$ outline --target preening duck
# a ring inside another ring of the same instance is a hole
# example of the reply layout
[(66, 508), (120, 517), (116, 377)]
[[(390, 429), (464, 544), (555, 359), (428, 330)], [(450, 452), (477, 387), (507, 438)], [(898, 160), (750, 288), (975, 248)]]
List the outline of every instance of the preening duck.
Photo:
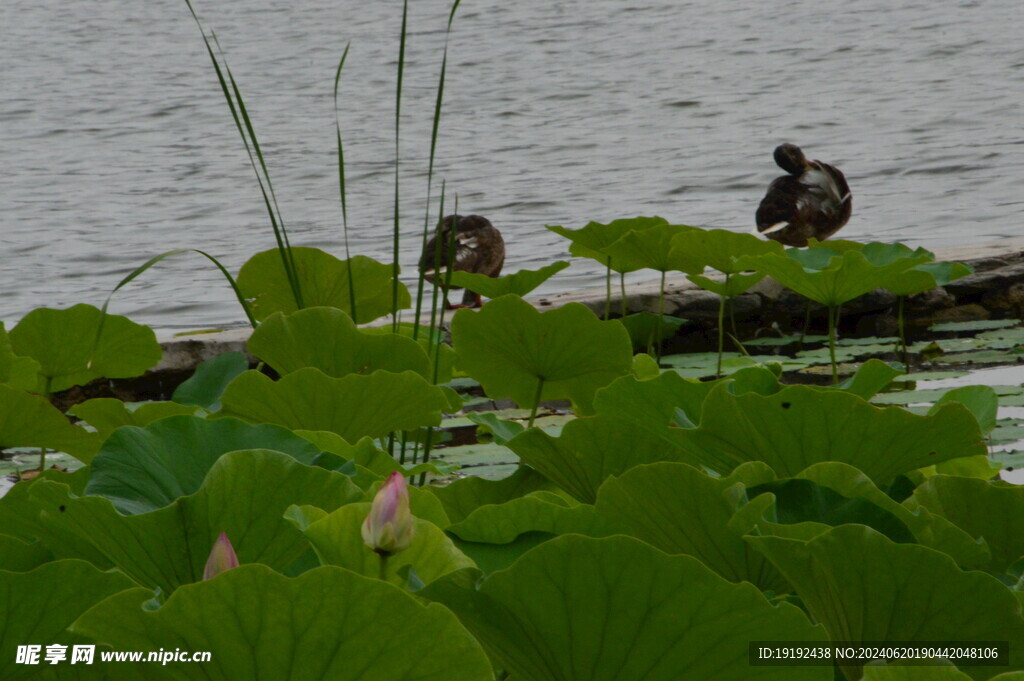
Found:
[(851, 193), (843, 173), (831, 165), (818, 161), (809, 161), (798, 146), (787, 143), (777, 147), (774, 152), (775, 163), (789, 174), (775, 179), (770, 185), (756, 212), (757, 229), (760, 234), (789, 246), (804, 247), (812, 237), (821, 242), (833, 235), (847, 223), (852, 213)]
[[(453, 253), (454, 257), (452, 266), (454, 270), (485, 274), (491, 277), (499, 276), (504, 262), (505, 248), (501, 233), (485, 218), (478, 215), (448, 215), (439, 223), (437, 232), (425, 245), (419, 263), (419, 269), (426, 280), (435, 283), (435, 271), (442, 280), (447, 267), (449, 251)], [(482, 303), (481, 295), (466, 289), (461, 305), (452, 305), (445, 299), (447, 309), (458, 307), (479, 307)]]

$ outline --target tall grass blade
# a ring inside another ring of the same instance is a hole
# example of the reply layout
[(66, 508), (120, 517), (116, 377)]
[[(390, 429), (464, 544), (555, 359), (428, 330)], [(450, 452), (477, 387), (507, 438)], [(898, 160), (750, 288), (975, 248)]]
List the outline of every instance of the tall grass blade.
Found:
[[(215, 33), (211, 31), (212, 44), (206, 33), (190, 0), (185, 0), (190, 12), (199, 28), (233, 119), (245, 146), (251, 165), (256, 176), (271, 223), (284, 268), (298, 308), (303, 307), (301, 290), (286, 230), (261, 149), (242, 97)], [(223, 69), (221, 66), (220, 58), (224, 61)], [(212, 48), (216, 44), (217, 52)]]
[(404, 0), (398, 65), (395, 113), (395, 172), (394, 205), (393, 249), (392, 318), (392, 325), (393, 331), (398, 332), (398, 302), (400, 231), (400, 194), (399, 190), (400, 166), (400, 127), (402, 88), (404, 72), (406, 41), (407, 35), (408, 0)]
[[(439, 127), (442, 110), (443, 98), (447, 64), (449, 38), (455, 14), (461, 0), (456, 0), (453, 4), (447, 23), (441, 68), (434, 111), (428, 167), (426, 206), (422, 239), (421, 252), (424, 250), (429, 239), (431, 189)], [(414, 339), (418, 338), (425, 280), (421, 272), (418, 281), (413, 335)]]
[[(346, 259), (351, 263), (351, 255), (349, 239), (347, 216), (347, 200), (343, 142), (342, 140), (338, 102), (339, 85), (342, 72), (350, 47), (350, 42), (346, 46), (337, 68), (335, 77), (333, 94), (336, 123), (336, 133), (338, 164), (339, 187), (343, 221), (343, 230)], [(351, 315), (354, 320), (357, 316), (355, 282), (351, 265), (348, 269), (348, 279)]]

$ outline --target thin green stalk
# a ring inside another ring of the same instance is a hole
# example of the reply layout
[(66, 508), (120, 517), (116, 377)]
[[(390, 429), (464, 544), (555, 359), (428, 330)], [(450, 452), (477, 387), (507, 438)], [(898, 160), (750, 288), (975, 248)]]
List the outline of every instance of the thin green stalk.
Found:
[(662, 270), (661, 275), (659, 293), (659, 300), (658, 317), (656, 323), (656, 352), (655, 359), (660, 360), (662, 341), (662, 327), (664, 312), (665, 286), (666, 276), (666, 272)]
[(407, 34), (408, 0), (404, 0), (399, 52), (395, 112), (395, 170), (394, 203), (393, 247), (392, 316), (392, 328), (394, 332), (398, 332), (398, 294), (399, 289), (400, 213), (399, 187), (400, 169), (400, 127), (402, 87), (404, 72), (406, 40)]
[(625, 273), (620, 273), (620, 274), (621, 316), (624, 317), (628, 315), (628, 308), (626, 296), (625, 279)]
[(725, 296), (720, 296), (720, 301), (718, 317), (718, 338), (716, 378), (722, 378), (722, 364), (724, 344), (724, 330)]
[(906, 374), (911, 373), (910, 364), (908, 358), (908, 350), (905, 336), (904, 315), (904, 296), (898, 296), (898, 327), (901, 352)]
[[(38, 473), (41, 477), (46, 468), (46, 459), (47, 447), (40, 447), (40, 460)], [(51, 394), (52, 378), (51, 376), (47, 376), (45, 382), (42, 397), (48, 402)]]
[[(430, 205), (433, 175), (440, 119), (441, 118), (446, 71), (449, 39), (455, 14), (461, 0), (455, 0), (449, 15), (445, 36), (444, 50), (434, 111), (427, 179), (427, 190), (426, 205), (422, 238), (421, 252), (424, 250), (429, 239)], [(425, 281), (422, 271), (418, 278), (415, 314), (413, 330), (413, 339), (418, 338)]]
[(347, 201), (344, 156), (338, 102), (339, 85), (343, 67), (349, 51), (350, 43), (348, 43), (339, 62), (336, 72), (333, 91), (336, 127), (339, 187), (343, 221), (343, 228), (344, 242), (347, 264), (347, 274), (349, 290), (350, 313), (353, 320), (357, 319), (357, 309), (355, 285), (352, 264), (347, 217)]
[(811, 320), (811, 311), (812, 301), (808, 298), (805, 310), (805, 318), (804, 323), (798, 343), (798, 350), (802, 350), (804, 340), (810, 328)]
[(838, 375), (838, 369), (835, 352), (836, 338), (836, 328), (838, 316), (838, 306), (828, 306), (828, 325), (829, 345), (830, 357), (832, 369), (833, 384), (838, 384), (839, 380)]
[(533, 427), (536, 416), (541, 400), (541, 396), (543, 388), (545, 382), (543, 377), (538, 377), (538, 384), (533, 407), (530, 416), (528, 424), (528, 429)]
[(378, 575), (380, 580), (387, 581), (387, 568), (388, 554), (384, 553), (378, 552), (379, 560), (379, 571)]
[(612, 260), (611, 256), (608, 256), (606, 266), (606, 301), (604, 317), (606, 321), (610, 319), (611, 309), (611, 291), (612, 287), (611, 282), (611, 264)]

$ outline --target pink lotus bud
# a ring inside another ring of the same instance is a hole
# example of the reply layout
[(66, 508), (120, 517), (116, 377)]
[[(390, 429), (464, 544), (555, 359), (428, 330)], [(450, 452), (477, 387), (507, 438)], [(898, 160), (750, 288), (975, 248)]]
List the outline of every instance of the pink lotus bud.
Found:
[(239, 562), (230, 540), (225, 532), (221, 532), (218, 538), (215, 542), (212, 548), (207, 562), (204, 569), (204, 580), (209, 580), (223, 572), (232, 568), (239, 566)]
[(374, 498), (370, 512), (362, 526), (362, 536), (367, 546), (379, 554), (386, 556), (402, 551), (412, 543), (414, 529), (414, 520), (409, 508), (409, 497), (405, 479), (400, 472), (396, 471), (391, 473)]

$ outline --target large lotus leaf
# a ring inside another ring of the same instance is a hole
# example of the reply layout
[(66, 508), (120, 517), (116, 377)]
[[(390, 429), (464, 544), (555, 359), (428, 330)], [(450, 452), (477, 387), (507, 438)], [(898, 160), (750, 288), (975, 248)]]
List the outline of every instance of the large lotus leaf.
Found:
[(260, 562), (282, 571), (308, 550), (308, 541), (282, 514), (291, 504), (307, 504), (330, 510), (360, 498), (363, 493), (343, 475), (302, 464), (284, 454), (267, 450), (244, 450), (224, 454), (210, 470), (199, 491), (157, 511), (131, 516), (120, 515), (108, 499), (92, 496), (74, 497), (65, 485), (49, 482), (38, 483), (31, 488), (29, 497), (41, 506), (41, 539), (52, 551), (66, 532), (82, 541), (139, 583), (169, 593), (180, 585), (200, 580), (213, 543), (222, 531), (227, 533), (242, 563)]
[(510, 294), (524, 297), (558, 272), (568, 267), (570, 262), (564, 261), (557, 261), (537, 270), (520, 270), (513, 274), (495, 278), (483, 274), (460, 271), (452, 271), (451, 286), (466, 288), (474, 292), (492, 299)]
[(101, 441), (98, 435), (74, 425), (45, 398), (27, 393), (4, 384), (0, 384), (0, 449), (11, 447), (44, 447), (65, 452), (86, 463), (90, 461), (98, 449)]
[(672, 248), (673, 239), (682, 234), (700, 229), (684, 225), (660, 225), (650, 228), (628, 232), (615, 242), (603, 249), (605, 254), (611, 258), (613, 264), (617, 261), (622, 261), (663, 272), (678, 271), (699, 275), (705, 268), (705, 264), (698, 256)]
[(1006, 485), (974, 478), (937, 475), (930, 478), (915, 490), (913, 496), (903, 503), (909, 508), (916, 511), (922, 507), (947, 519), (974, 537), (985, 541), (991, 550), (991, 561), (984, 567), (989, 571), (1003, 573), (1024, 555), (1024, 534), (1020, 531), (1024, 520), (1024, 487)]
[(551, 492), (539, 491), (499, 504), (484, 505), (476, 509), (460, 522), (449, 526), (446, 530), (464, 541), (481, 543), (504, 544), (511, 542), (527, 532), (545, 532), (555, 535), (575, 533), (590, 536), (603, 536), (620, 533), (621, 526), (612, 519), (600, 516), (593, 506), (585, 504), (569, 504), (565, 498)]
[(451, 327), (453, 344), (458, 356), (458, 366), (481, 384), (490, 398), (511, 398), (521, 407), (534, 407), (537, 403), (539, 381), (544, 381), (540, 400), (571, 399), (580, 414), (590, 412), (595, 391), (631, 370), (632, 346), (626, 329), (616, 321), (601, 321), (586, 307), (577, 303), (570, 303), (561, 308), (542, 313), (518, 297), (506, 296), (489, 303), (479, 310), (460, 310), (454, 316)]
[(886, 484), (899, 474), (951, 459), (986, 453), (985, 443), (976, 420), (962, 404), (950, 403), (931, 416), (919, 416), (898, 407), (878, 408), (845, 391), (821, 390), (803, 386), (789, 386), (772, 395), (763, 396), (753, 393), (732, 395), (721, 385), (713, 390), (704, 403), (700, 426), (695, 429), (680, 429), (673, 434), (683, 448), (712, 470), (725, 474), (744, 461), (764, 461), (781, 477), (792, 477), (809, 466), (822, 461), (839, 461), (855, 466), (879, 484)]
[(442, 487), (429, 487), (425, 488), (440, 499), (451, 522), (456, 523), (460, 522), (481, 506), (492, 504), (501, 504), (536, 491), (550, 490), (554, 487), (549, 480), (529, 467), (519, 467), (512, 475), (500, 480), (492, 480), (476, 477), (469, 477), (457, 479)]
[(883, 390), (898, 376), (903, 376), (903, 372), (878, 359), (870, 359), (857, 369), (856, 373), (839, 384), (835, 388), (849, 392), (866, 400), (870, 399)]
[(248, 351), (263, 360), (282, 376), (305, 367), (316, 367), (329, 376), (337, 378), (353, 373), (368, 374), (378, 370), (394, 372), (413, 371), (429, 381), (432, 375), (431, 364), (422, 346), (412, 339), (398, 334), (369, 334), (361, 332), (346, 313), (336, 308), (316, 307), (298, 311), (288, 315), (277, 313), (267, 318), (253, 333), (248, 342)]
[(249, 368), (249, 360), (243, 352), (230, 352), (218, 355), (200, 364), (192, 375), (177, 387), (172, 396), (172, 400), (181, 404), (201, 406), (210, 411), (220, 410), (220, 398), (226, 388), (234, 378)]
[(458, 407), (451, 404), (446, 390), (429, 384), (422, 376), (410, 371), (395, 373), (377, 371), (368, 375), (350, 374), (341, 378), (331, 378), (316, 368), (308, 367), (293, 372), (276, 381), (257, 371), (247, 371), (234, 380), (222, 396), (222, 409), (217, 416), (234, 416), (250, 422), (276, 424), (292, 429), (332, 431), (352, 443), (364, 437), (380, 437), (393, 431), (440, 425), (442, 411), (455, 411)]
[(674, 372), (664, 372), (654, 379), (638, 380), (630, 375), (617, 379), (597, 393), (594, 402), (595, 409), (601, 415), (620, 420), (628, 421), (643, 429), (661, 429), (673, 422), (678, 422), (680, 413), (691, 423), (699, 423), (703, 401), (716, 384), (712, 382), (702, 382), (683, 378)]
[[(327, 306), (343, 310), (361, 324), (392, 313), (393, 270), (391, 265), (382, 263), (365, 256), (355, 256), (345, 262), (317, 248), (293, 247), (291, 251), (301, 288), (303, 307)], [(252, 299), (250, 310), (259, 322), (276, 312), (291, 313), (298, 309), (278, 249), (272, 249), (255, 254), (242, 266), (237, 279), (238, 286), (246, 298)], [(404, 284), (398, 283), (398, 309), (409, 308), (411, 298)], [(349, 283), (349, 267), (355, 287), (356, 312), (352, 313)]]
[[(1010, 669), (1024, 668), (1024, 622), (1020, 615), (1020, 604), (1010, 590), (993, 577), (978, 571), (964, 572), (945, 554), (915, 544), (896, 544), (870, 528), (858, 525), (840, 525), (808, 541), (768, 536), (746, 538), (765, 554), (788, 579), (813, 617), (822, 623), (833, 641), (1009, 641)], [(993, 673), (983, 666), (964, 669), (972, 678), (985, 679)], [(846, 668), (847, 678), (858, 679), (860, 669)]]
[(13, 536), (0, 535), (0, 571), (25, 572), (32, 570), (41, 565), (55, 560), (53, 553), (38, 541), (26, 541)]
[[(352, 467), (364, 472), (373, 478), (371, 482), (384, 477), (394, 471), (400, 471), (406, 477), (425, 473), (429, 473), (440, 476), (448, 475), (458, 467), (448, 466), (439, 461), (412, 465), (404, 465), (376, 446), (371, 438), (367, 437), (362, 438), (354, 444), (349, 443), (335, 433), (326, 431), (295, 430), (294, 434), (316, 446), (323, 454), (314, 461), (315, 465), (338, 471), (354, 477)], [(329, 455), (335, 455), (338, 459), (331, 459)], [(361, 481), (353, 479), (362, 487)]]
[[(87, 562), (78, 560), (63, 560), (43, 565), (29, 572), (17, 573), (0, 570), (0, 660), (0, 677), (7, 681), (25, 678), (36, 679), (43, 661), (45, 646), (53, 644), (69, 645), (70, 641), (65, 631), (82, 613), (107, 597), (134, 586), (130, 579), (116, 572), (103, 572)], [(18, 645), (44, 645), (36, 665), (16, 663)]]
[(904, 271), (889, 281), (886, 285), (886, 289), (898, 296), (909, 296), (927, 291), (973, 273), (973, 269), (963, 263), (955, 262), (927, 262)]
[(912, 511), (908, 506), (899, 503), (880, 489), (865, 475), (854, 467), (838, 462), (823, 462), (811, 466), (798, 475), (797, 479), (812, 481), (819, 486), (830, 489), (848, 499), (860, 499), (888, 512), (912, 532), (916, 542), (948, 554), (960, 565), (966, 569), (978, 568), (989, 563), (991, 553), (984, 544), (976, 541), (967, 533), (940, 515), (934, 515), (925, 508), (917, 508)]
[(641, 349), (646, 348), (657, 342), (674, 337), (686, 320), (668, 315), (659, 315), (643, 311), (622, 317), (617, 319), (626, 329), (630, 336), (634, 349)]
[(86, 488), (86, 494), (106, 497), (123, 514), (144, 513), (172, 504), (177, 498), (193, 494), (200, 488), (210, 469), (223, 454), (232, 451), (250, 449), (268, 449), (286, 453), (302, 463), (311, 464), (321, 451), (315, 446), (287, 429), (271, 425), (252, 425), (236, 419), (207, 420), (192, 416), (175, 416), (154, 423), (144, 428), (126, 427), (118, 429), (105, 442), (92, 464), (92, 473)]
[(79, 304), (64, 310), (38, 308), (26, 315), (10, 333), (11, 346), (17, 355), (32, 357), (40, 363), (42, 375), (47, 379), (49, 392), (57, 392), (75, 385), (83, 385), (96, 378), (126, 378), (140, 375), (157, 363), (162, 358), (162, 351), (153, 331), (148, 327), (137, 324), (122, 316), (105, 314), (93, 305)]
[[(371, 503), (354, 503), (342, 507), (308, 525), (303, 532), (315, 549), (323, 564), (336, 565), (366, 576), (378, 577), (380, 568), (380, 557), (364, 543), (360, 528), (370, 511)], [(475, 567), (474, 563), (458, 549), (439, 527), (430, 522), (416, 518), (412, 544), (406, 549), (390, 557), (386, 566), (387, 580), (396, 584), (404, 584), (406, 580), (398, 573), (403, 567), (410, 566), (421, 581), (428, 584), (446, 574), (465, 568)]]
[[(530, 429), (512, 439), (507, 446), (517, 454), (521, 460), (547, 477), (580, 502), (591, 504), (595, 502), (598, 489), (607, 477), (623, 473), (634, 466), (662, 461), (680, 461), (697, 464), (696, 459), (670, 441), (665, 435), (654, 430), (638, 428), (631, 423), (602, 416), (575, 419), (564, 426), (559, 437), (555, 438), (539, 429)], [(661, 429), (668, 432), (667, 425)]]
[(782, 591), (788, 585), (778, 572), (765, 558), (746, 544), (738, 533), (728, 526), (740, 502), (725, 492), (735, 482), (728, 478), (713, 478), (691, 466), (679, 463), (659, 463), (635, 467), (620, 477), (608, 479), (598, 492), (597, 507), (599, 512), (627, 526), (632, 535), (667, 553), (693, 555), (725, 579), (735, 582), (749, 581), (763, 590)]
[(569, 534), (546, 542), (522, 556), (511, 568), (490, 574), (476, 590), (462, 575), (454, 575), (430, 585), (420, 594), (449, 606), (512, 678), (534, 681), (620, 681), (639, 678), (648, 681), (762, 679), (831, 680), (832, 670), (822, 667), (751, 667), (748, 662), (747, 641), (770, 639), (812, 642), (824, 638), (820, 629), (811, 625), (799, 609), (786, 603), (773, 607), (753, 585), (728, 583), (691, 556), (669, 556), (634, 538), (619, 536), (597, 539)]
[(39, 362), (30, 357), (24, 357), (16, 355), (11, 345), (10, 339), (4, 324), (0, 321), (0, 383), (6, 384), (13, 388), (33, 392), (42, 392), (44, 388), (40, 375), (41, 369)]
[[(933, 666), (865, 666), (862, 681), (970, 681), (971, 677), (959, 670), (954, 666), (938, 662)], [(1014, 676), (1015, 672), (1007, 675), (999, 675), (991, 680), (1010, 681), (1010, 678), (1002, 678)], [(923, 663), (919, 660), (915, 664)]]
[(606, 249), (629, 232), (643, 230), (662, 225), (667, 225), (668, 221), (660, 217), (641, 217), (615, 220), (607, 224), (591, 222), (581, 229), (573, 230), (558, 226), (547, 225), (548, 229), (572, 241), (569, 251), (572, 256), (592, 258), (618, 272), (624, 273), (642, 269), (644, 265), (628, 262), (621, 259), (611, 260)]
[[(398, 334), (415, 340), (429, 357), (431, 362), (432, 382), (442, 384), (451, 381), (456, 357), (455, 350), (444, 340), (443, 335), (435, 328), (432, 334), (426, 325), (417, 326), (407, 323), (400, 323), (397, 330)], [(391, 324), (371, 327), (363, 327), (359, 329), (363, 334), (374, 335), (389, 335), (395, 333)]]
[(785, 250), (780, 243), (760, 238), (752, 234), (719, 229), (706, 230), (696, 229), (682, 232), (671, 239), (671, 250), (679, 252), (675, 256), (694, 260), (725, 274), (740, 274), (744, 269), (737, 264), (737, 259), (744, 256), (752, 256), (775, 253), (782, 256)]
[(182, 404), (175, 402), (148, 402), (137, 405), (134, 410), (130, 410), (127, 404), (117, 398), (94, 398), (75, 405), (68, 409), (68, 413), (84, 421), (96, 429), (102, 442), (119, 427), (126, 426), (144, 427), (158, 420), (178, 415), (190, 415), (196, 413), (196, 406)]
[(210, 651), (212, 659), (206, 663), (171, 663), (165, 666), (146, 665), (145, 679), (248, 681), (258, 679), (300, 681), (489, 681), (493, 675), (485, 653), (448, 610), (435, 604), (423, 605), (396, 587), (334, 567), (314, 568), (296, 578), (288, 578), (260, 565), (242, 565), (212, 579), (180, 588), (157, 610), (145, 605), (153, 592), (141, 589), (122, 592), (91, 609), (73, 624), (73, 631), (101, 640), (114, 641), (123, 649)]
[(944, 404), (955, 402), (962, 404), (975, 416), (983, 433), (987, 435), (995, 428), (999, 405), (998, 395), (992, 387), (982, 385), (964, 386), (946, 392), (935, 403), (928, 413), (933, 414)]
[(781, 284), (814, 301), (827, 306), (838, 306), (880, 287), (884, 287), (897, 275), (905, 270), (926, 262), (926, 256), (901, 258), (884, 265), (874, 265), (861, 253), (853, 250), (831, 257), (828, 266), (823, 269), (811, 269), (798, 259), (808, 253), (822, 252), (826, 249), (805, 249), (783, 255), (771, 254), (741, 258), (740, 266), (768, 274)]

